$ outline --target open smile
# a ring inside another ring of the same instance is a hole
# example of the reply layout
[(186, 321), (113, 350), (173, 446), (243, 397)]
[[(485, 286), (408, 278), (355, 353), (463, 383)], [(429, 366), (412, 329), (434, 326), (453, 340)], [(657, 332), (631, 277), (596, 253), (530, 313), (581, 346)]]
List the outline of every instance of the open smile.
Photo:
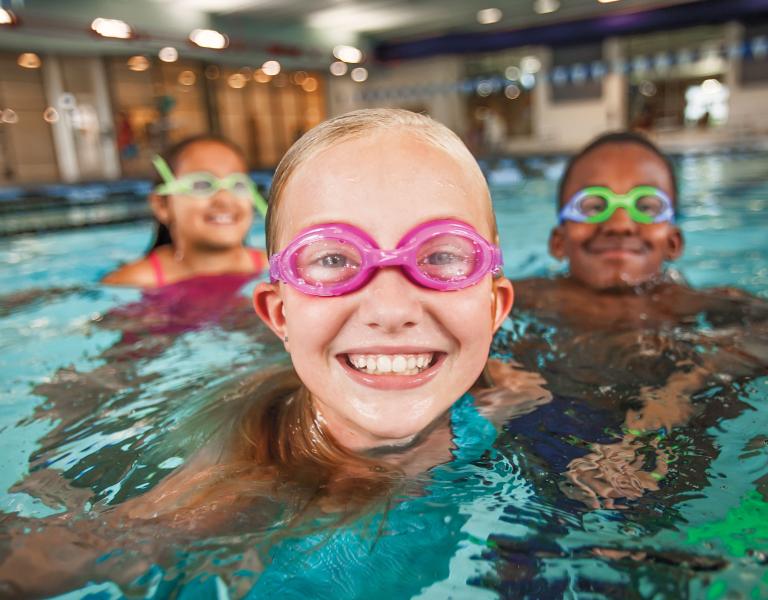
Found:
[(216, 225), (232, 225), (238, 223), (238, 217), (235, 215), (227, 213), (220, 213), (216, 214), (208, 215), (204, 218), (206, 222)]
[(385, 353), (363, 352), (358, 351), (336, 355), (337, 359), (348, 375), (354, 380), (366, 386), (381, 389), (404, 389), (421, 386), (437, 374), (447, 356), (445, 352), (434, 351), (428, 352), (389, 352)]

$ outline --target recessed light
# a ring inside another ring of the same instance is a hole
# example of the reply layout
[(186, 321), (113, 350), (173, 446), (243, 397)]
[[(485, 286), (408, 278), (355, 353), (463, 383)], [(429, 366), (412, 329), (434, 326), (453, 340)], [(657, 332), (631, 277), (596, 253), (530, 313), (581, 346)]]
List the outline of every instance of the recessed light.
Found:
[(148, 70), (150, 66), (149, 60), (144, 56), (140, 55), (136, 55), (131, 57), (127, 61), (127, 65), (130, 71), (141, 72)]
[(24, 68), (33, 69), (38, 69), (41, 65), (41, 61), (40, 57), (36, 54), (31, 52), (27, 52), (20, 54), (17, 60), (18, 65)]
[(551, 13), (556, 11), (560, 8), (560, 4), (559, 0), (535, 0), (533, 7), (535, 12), (539, 14), (546, 14)]
[(496, 23), (500, 21), (503, 15), (502, 11), (497, 8), (486, 8), (478, 11), (476, 16), (478, 23), (485, 25), (490, 24)]
[(271, 77), (275, 76), (279, 74), (281, 70), (281, 66), (279, 62), (275, 60), (269, 60), (264, 62), (261, 68), (262, 72), (266, 75)]
[(17, 24), (18, 20), (16, 16), (13, 12), (9, 10), (4, 8), (0, 8), (0, 25), (5, 25), (12, 26)]
[(541, 62), (535, 55), (529, 55), (524, 57), (521, 61), (520, 66), (521, 70), (525, 73), (534, 73), (538, 72), (541, 68)]
[(351, 72), (351, 76), (352, 80), (359, 83), (367, 80), (368, 76), (368, 72), (366, 68), (362, 67), (355, 67)]
[(158, 53), (158, 56), (161, 61), (170, 63), (174, 62), (178, 60), (178, 51), (173, 47), (163, 47)]
[(336, 61), (331, 64), (329, 68), (330, 72), (335, 76), (342, 76), (346, 74), (348, 70), (348, 67), (346, 63), (341, 61)]
[(333, 48), (333, 55), (339, 60), (348, 63), (357, 63), (361, 62), (363, 58), (363, 54), (361, 50), (355, 47), (346, 45), (339, 45)]
[(210, 49), (223, 49), (229, 46), (229, 40), (227, 36), (217, 31), (208, 29), (194, 29), (189, 36), (189, 40), (194, 44), (200, 47)]
[(129, 39), (133, 37), (134, 33), (130, 25), (121, 20), (115, 19), (97, 18), (92, 21), (91, 26), (92, 31), (105, 38), (124, 39)]

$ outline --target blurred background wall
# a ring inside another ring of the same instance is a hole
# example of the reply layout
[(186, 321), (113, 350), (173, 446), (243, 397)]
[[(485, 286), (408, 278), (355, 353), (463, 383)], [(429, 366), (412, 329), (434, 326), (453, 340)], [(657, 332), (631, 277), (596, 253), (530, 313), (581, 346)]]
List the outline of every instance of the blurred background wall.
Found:
[[(396, 106), (426, 112), (455, 129), (479, 156), (548, 154), (572, 151), (603, 130), (629, 127), (646, 131), (669, 150), (762, 146), (768, 139), (768, 2), (764, 0), (641, 1), (633, 0), (523, 0), (506, 3), (426, 0), (421, 2), (357, 0), (341, 4), (327, 0), (134, 0), (130, 2), (83, 0), (3, 0), (0, 23), (0, 186), (145, 178), (150, 175), (150, 157), (165, 145), (191, 134), (212, 130), (232, 138), (245, 149), (253, 169), (272, 169), (292, 141), (323, 119), (362, 106)], [(199, 29), (214, 31), (197, 43), (189, 37)], [(202, 47), (213, 40), (224, 46), (218, 49)]]

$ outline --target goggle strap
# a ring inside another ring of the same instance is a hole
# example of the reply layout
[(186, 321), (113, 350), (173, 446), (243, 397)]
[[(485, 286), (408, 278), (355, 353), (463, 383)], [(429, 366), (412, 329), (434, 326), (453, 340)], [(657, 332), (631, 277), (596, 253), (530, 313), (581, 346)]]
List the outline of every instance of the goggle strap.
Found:
[(251, 179), (252, 200), (255, 207), (263, 218), (266, 218), (268, 207), (267, 203), (263, 196), (259, 192), (257, 187)]
[(163, 157), (159, 155), (155, 155), (152, 160), (153, 165), (165, 183), (166, 184), (170, 184), (174, 182), (175, 178), (172, 171), (167, 163)]

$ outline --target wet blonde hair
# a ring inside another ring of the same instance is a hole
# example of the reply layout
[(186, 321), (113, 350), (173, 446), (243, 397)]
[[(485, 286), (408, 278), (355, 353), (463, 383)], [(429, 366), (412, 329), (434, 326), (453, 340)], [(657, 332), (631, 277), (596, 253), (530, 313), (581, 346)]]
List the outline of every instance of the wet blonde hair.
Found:
[(460, 138), (446, 126), (425, 115), (402, 109), (378, 108), (357, 110), (325, 121), (302, 136), (287, 152), (279, 163), (273, 178), (269, 196), (269, 208), (266, 218), (266, 242), (268, 254), (271, 255), (277, 251), (276, 240), (281, 225), (280, 208), (285, 189), (292, 176), (303, 165), (317, 155), (333, 146), (374, 133), (386, 131), (405, 133), (444, 151), (462, 165), (483, 191), (488, 207), (491, 230), (497, 239), (497, 229), (487, 183), (478, 163)]

